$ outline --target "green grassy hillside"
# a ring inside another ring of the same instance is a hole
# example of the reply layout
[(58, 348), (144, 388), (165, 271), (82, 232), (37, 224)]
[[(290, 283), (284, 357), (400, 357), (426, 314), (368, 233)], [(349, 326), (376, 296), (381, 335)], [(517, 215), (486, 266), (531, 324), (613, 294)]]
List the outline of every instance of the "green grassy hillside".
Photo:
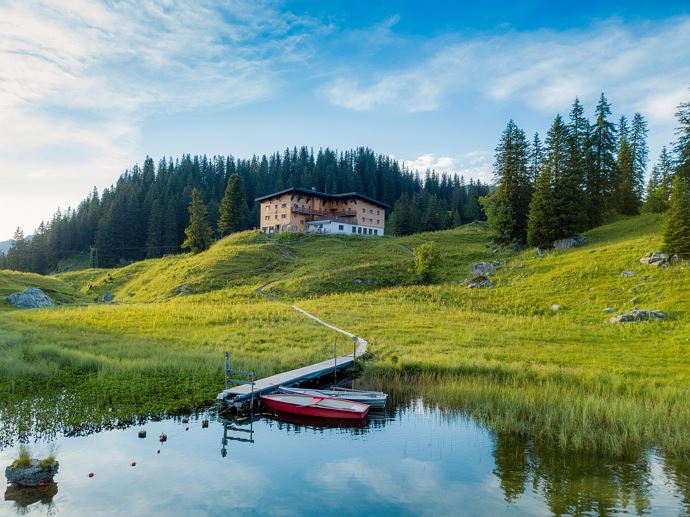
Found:
[[(686, 404), (690, 379), (690, 270), (685, 263), (664, 270), (640, 264), (638, 258), (660, 246), (659, 217), (642, 216), (620, 220), (589, 232), (586, 246), (536, 256), (533, 249), (517, 253), (492, 250), (486, 228), (478, 223), (449, 231), (379, 239), (327, 236), (285, 236), (271, 240), (253, 231), (222, 240), (205, 253), (145, 261), (115, 270), (89, 270), (36, 279), (65, 294), (61, 301), (82, 302), (111, 290), (121, 302), (37, 311), (6, 311), (0, 314), (1, 377), (12, 380), (4, 389), (5, 397), (17, 399), (31, 393), (37, 383), (68, 389), (80, 387), (78, 407), (90, 405), (88, 420), (114, 414), (124, 416), (199, 404), (212, 399), (221, 384), (221, 350), (232, 350), (240, 366), (266, 374), (329, 356), (334, 333), (300, 316), (286, 304), (271, 302), (253, 291), (261, 285), (282, 300), (296, 303), (326, 320), (370, 339), (373, 357), (366, 366), (381, 375), (415, 385), (432, 400), (469, 411), (495, 429), (535, 435), (566, 448), (620, 454), (650, 443), (671, 452), (690, 452), (690, 405)], [(409, 248), (433, 240), (442, 257), (431, 286), (416, 285)], [(621, 312), (634, 307), (664, 310), (670, 317), (664, 322), (612, 325), (605, 307)], [(464, 283), (473, 262), (498, 259), (506, 262), (492, 277), (494, 289), (468, 289)], [(0, 272), (0, 290), (14, 275)], [(74, 409), (75, 420), (88, 418)], [(350, 345), (342, 338), (342, 351)]]

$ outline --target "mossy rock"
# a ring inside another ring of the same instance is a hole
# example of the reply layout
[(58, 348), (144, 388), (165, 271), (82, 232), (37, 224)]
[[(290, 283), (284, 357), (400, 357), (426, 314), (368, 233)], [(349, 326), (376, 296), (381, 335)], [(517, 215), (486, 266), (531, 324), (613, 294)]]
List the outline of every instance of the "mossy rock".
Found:
[(7, 466), (5, 470), (5, 474), (8, 481), (13, 484), (21, 486), (40, 486), (51, 482), (58, 471), (60, 462), (56, 461), (49, 465), (42, 465), (40, 460), (32, 458), (30, 466), (20, 467)]

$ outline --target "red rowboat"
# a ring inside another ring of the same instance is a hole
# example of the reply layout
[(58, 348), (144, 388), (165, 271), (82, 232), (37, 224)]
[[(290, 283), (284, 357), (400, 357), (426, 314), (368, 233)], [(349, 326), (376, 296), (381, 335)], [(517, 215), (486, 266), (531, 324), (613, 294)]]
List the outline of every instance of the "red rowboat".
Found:
[(366, 417), (369, 410), (369, 406), (365, 404), (344, 400), (326, 397), (292, 394), (275, 394), (273, 395), (265, 395), (260, 397), (263, 403), (269, 408), (274, 410), (293, 414), (324, 418), (349, 419), (362, 419)]

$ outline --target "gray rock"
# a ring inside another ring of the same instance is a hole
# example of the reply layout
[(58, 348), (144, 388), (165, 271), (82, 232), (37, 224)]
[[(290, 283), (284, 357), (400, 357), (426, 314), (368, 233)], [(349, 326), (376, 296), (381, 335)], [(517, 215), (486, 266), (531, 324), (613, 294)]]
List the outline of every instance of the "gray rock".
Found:
[(359, 278), (356, 278), (355, 281), (356, 284), (361, 284), (363, 283), (363, 279)]
[(56, 461), (51, 465), (44, 467), (39, 466), (39, 459), (31, 459), (31, 466), (14, 468), (7, 466), (5, 470), (5, 474), (8, 482), (22, 486), (38, 486), (43, 483), (47, 483), (51, 482), (58, 471), (60, 462)]
[(179, 286), (178, 290), (180, 294), (182, 294), (186, 293), (188, 289), (188, 285), (186, 284), (182, 284), (184, 285)]
[(638, 302), (638, 298), (636, 297), (634, 297), (628, 301), (630, 301), (630, 303), (634, 304)]
[(486, 276), (491, 274), (495, 272), (497, 267), (494, 263), (484, 262), (480, 262), (473, 265), (471, 270), (471, 274), (475, 275), (479, 275)]
[(539, 247), (538, 246), (535, 250), (536, 256), (539, 257), (543, 257), (545, 253), (546, 252)]
[(636, 308), (633, 308), (630, 312), (614, 316), (610, 318), (610, 323), (617, 323), (636, 322), (654, 320), (663, 320), (667, 317), (662, 311), (654, 310), (644, 310)]
[(579, 235), (572, 237), (558, 240), (553, 242), (553, 247), (557, 249), (568, 249), (585, 244), (587, 242), (587, 238), (582, 235)]
[(611, 313), (615, 312), (615, 309), (610, 307), (607, 307), (602, 310), (607, 313)]
[(556, 312), (560, 311), (562, 307), (561, 306), (560, 304), (554, 304), (551, 306), (551, 310), (555, 312)]
[(482, 280), (470, 282), (468, 285), (469, 290), (470, 289), (475, 288), (493, 288), (494, 286), (492, 282), (488, 279), (482, 279)]
[(631, 277), (635, 275), (635, 272), (630, 270), (624, 270), (621, 274), (622, 276), (627, 277)]
[(640, 263), (658, 267), (666, 267), (669, 265), (670, 257), (668, 254), (658, 251), (650, 252), (640, 259)]
[(106, 291), (103, 295), (103, 301), (106, 302), (111, 302), (114, 298), (115, 295), (112, 293), (108, 291)]
[(50, 307), (55, 305), (54, 301), (44, 293), (41, 289), (37, 288), (29, 287), (24, 292), (11, 294), (7, 297), (7, 301), (17, 308), (35, 308)]

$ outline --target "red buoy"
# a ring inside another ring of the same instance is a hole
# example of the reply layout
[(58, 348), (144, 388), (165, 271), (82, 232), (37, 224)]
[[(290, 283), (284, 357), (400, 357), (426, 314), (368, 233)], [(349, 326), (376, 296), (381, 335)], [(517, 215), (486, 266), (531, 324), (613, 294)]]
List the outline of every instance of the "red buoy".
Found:
[(132, 467), (136, 466), (136, 461), (132, 461), (131, 464)]
[(94, 477), (94, 473), (92, 472), (91, 471), (88, 475), (89, 478), (93, 478)]
[(46, 485), (45, 481), (41, 480), (40, 479), (38, 486), (41, 487), (45, 487)]
[(157, 452), (157, 454), (160, 454), (160, 449), (158, 449)]
[(163, 434), (160, 435), (159, 440), (160, 442), (164, 442), (167, 441), (167, 435), (163, 433)]
[(189, 427), (185, 427), (185, 431), (188, 431), (189, 429)]

